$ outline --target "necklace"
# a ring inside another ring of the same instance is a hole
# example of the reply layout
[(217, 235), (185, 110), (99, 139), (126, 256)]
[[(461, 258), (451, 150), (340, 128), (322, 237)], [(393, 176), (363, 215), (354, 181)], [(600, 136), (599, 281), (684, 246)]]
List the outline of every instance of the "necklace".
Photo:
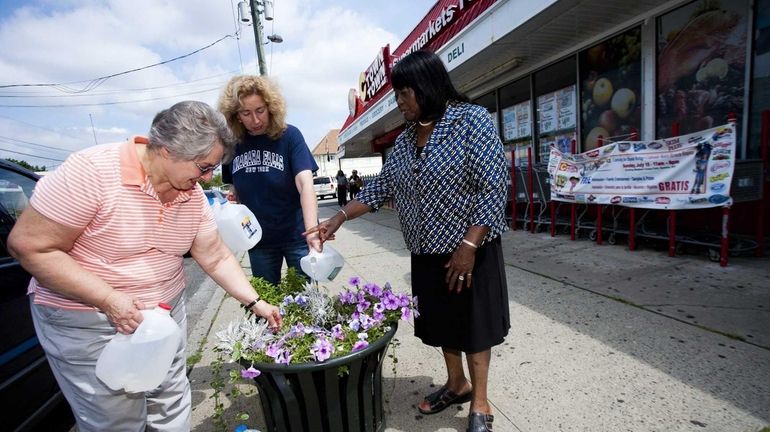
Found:
[(418, 121), (418, 123), (420, 126), (427, 127), (433, 124), (434, 122), (435, 121), (430, 121), (426, 122)]

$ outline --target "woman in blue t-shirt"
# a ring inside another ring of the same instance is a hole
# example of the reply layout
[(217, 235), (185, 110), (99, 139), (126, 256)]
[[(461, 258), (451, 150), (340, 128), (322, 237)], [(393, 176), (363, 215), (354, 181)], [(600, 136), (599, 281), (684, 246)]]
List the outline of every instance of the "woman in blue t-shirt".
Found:
[(275, 83), (265, 77), (244, 75), (232, 77), (220, 95), (218, 107), (239, 141), (232, 163), (223, 167), (222, 176), (223, 182), (232, 184), (231, 191), (236, 200), (247, 206), (255, 215), (263, 230), (262, 240), (249, 252), (252, 274), (275, 284), (279, 283), (283, 259), (301, 274), (299, 259), (309, 253), (309, 247), (321, 251), (319, 236), (302, 237), (302, 231), (317, 224), (317, 203), (313, 183), (313, 174), (318, 168), (300, 131), (295, 127), (286, 123), (286, 104)]

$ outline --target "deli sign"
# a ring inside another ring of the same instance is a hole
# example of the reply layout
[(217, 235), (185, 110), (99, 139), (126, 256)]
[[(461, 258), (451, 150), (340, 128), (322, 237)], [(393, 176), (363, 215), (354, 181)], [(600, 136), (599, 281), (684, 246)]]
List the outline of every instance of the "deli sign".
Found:
[(388, 82), (388, 78), (390, 73), (390, 53), (389, 44), (384, 47), (382, 47), (378, 55), (375, 59), (365, 71), (361, 73), (359, 80), (359, 89), (364, 101), (368, 101), (374, 97)]

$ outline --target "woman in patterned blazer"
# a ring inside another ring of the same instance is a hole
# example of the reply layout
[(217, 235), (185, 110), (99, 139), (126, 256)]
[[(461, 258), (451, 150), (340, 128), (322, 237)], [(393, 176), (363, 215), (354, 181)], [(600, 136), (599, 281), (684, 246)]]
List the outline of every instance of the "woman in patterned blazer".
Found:
[[(391, 199), (395, 200), (406, 245), (411, 252), (412, 290), (418, 301), (419, 316), (415, 316), (415, 333), (425, 344), (442, 348), (448, 375), (446, 383), (438, 390), (426, 396), (417, 406), (422, 414), (435, 414), (454, 404), (471, 401), (468, 432), (492, 431), (493, 418), (487, 396), (487, 380), (492, 347), (502, 343), (510, 327), (506, 281), (500, 236), (507, 228), (504, 217), (507, 172), (502, 144), (489, 113), (482, 107), (468, 103), (468, 99), (456, 90), (440, 58), (432, 52), (417, 51), (400, 60), (393, 68), (391, 79), (398, 107), (406, 121), (405, 129), (396, 139), (393, 152), (386, 161), (379, 176), (367, 184), (357, 196), (334, 216), (306, 232), (319, 232), (322, 242), (330, 238), (344, 222), (378, 208)], [(470, 381), (466, 378), (462, 360), (464, 352), (468, 366)]]

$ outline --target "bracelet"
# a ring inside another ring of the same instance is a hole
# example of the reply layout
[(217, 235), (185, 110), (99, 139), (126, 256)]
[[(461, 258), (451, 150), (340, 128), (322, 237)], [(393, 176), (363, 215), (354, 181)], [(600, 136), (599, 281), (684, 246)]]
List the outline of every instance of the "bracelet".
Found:
[(247, 305), (242, 305), (243, 308), (247, 310), (251, 310), (260, 300), (260, 299), (258, 296), (257, 298)]
[(340, 212), (344, 215), (345, 221), (348, 221), (349, 219), (347, 214), (343, 209), (339, 209), (339, 213)]
[(461, 242), (469, 246), (470, 246), (475, 249), (479, 248), (478, 247), (478, 245), (477, 245), (472, 242), (468, 240), (463, 238)]

